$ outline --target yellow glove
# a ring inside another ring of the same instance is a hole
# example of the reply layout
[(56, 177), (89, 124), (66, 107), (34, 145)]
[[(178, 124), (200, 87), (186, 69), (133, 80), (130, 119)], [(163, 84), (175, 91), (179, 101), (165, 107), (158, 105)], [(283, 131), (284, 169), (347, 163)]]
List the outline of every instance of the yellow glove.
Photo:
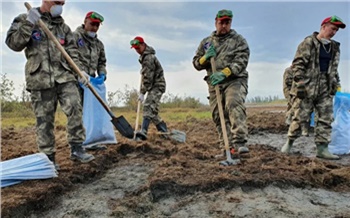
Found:
[(215, 57), (216, 55), (216, 51), (213, 45), (211, 45), (207, 50), (204, 56), (201, 57), (199, 61), (200, 64), (203, 65), (205, 61), (210, 59), (211, 57)]
[(230, 68), (227, 67), (225, 68), (221, 71), (224, 75), (225, 73), (225, 75), (227, 78), (230, 74), (231, 76), (231, 72)]
[(337, 88), (337, 92), (341, 92), (341, 86), (338, 86)]

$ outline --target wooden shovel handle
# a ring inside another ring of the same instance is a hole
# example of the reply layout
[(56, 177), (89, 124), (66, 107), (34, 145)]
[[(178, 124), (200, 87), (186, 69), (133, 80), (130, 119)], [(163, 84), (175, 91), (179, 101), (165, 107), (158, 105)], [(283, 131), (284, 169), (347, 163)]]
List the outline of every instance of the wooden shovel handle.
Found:
[[(139, 122), (139, 116), (141, 105), (141, 103), (138, 99), (137, 111), (135, 125), (135, 130), (134, 139), (136, 139), (136, 131), (138, 130)], [(141, 93), (141, 89), (143, 81), (143, 75), (141, 75), (140, 84), (139, 90)]]
[[(73, 69), (79, 76), (80, 77), (84, 77), (84, 75), (80, 70), (79, 68), (72, 59), (59, 42), (56, 38), (41, 19), (39, 19), (38, 23), (41, 28), (43, 29), (46, 34), (54, 43), (58, 49), (62, 54), (64, 57), (68, 62)], [(91, 91), (97, 99), (107, 111), (112, 118), (115, 117), (112, 112), (111, 110), (99, 95), (92, 86), (89, 82), (88, 82), (87, 86)], [(25, 6), (29, 11), (32, 8), (30, 4), (28, 2), (24, 2)]]
[[(216, 99), (217, 100), (219, 113), (221, 126), (223, 134), (225, 149), (228, 150), (229, 150), (229, 144), (227, 132), (226, 126), (223, 109), (222, 101), (222, 97), (220, 92), (219, 85), (215, 85)], [(210, 60), (211, 65), (212, 69), (212, 73), (215, 73), (216, 71), (216, 66), (215, 61), (213, 56)]]

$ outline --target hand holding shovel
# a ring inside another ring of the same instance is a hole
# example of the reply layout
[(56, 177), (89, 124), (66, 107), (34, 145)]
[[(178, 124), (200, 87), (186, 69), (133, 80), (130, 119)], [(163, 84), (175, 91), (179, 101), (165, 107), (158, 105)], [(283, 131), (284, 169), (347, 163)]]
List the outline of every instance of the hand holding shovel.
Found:
[[(227, 159), (224, 161), (222, 161), (218, 164), (225, 166), (236, 165), (241, 162), (240, 161), (239, 159), (237, 160), (233, 160), (230, 153), (229, 144), (227, 133), (224, 116), (222, 101), (222, 97), (219, 89), (219, 85), (216, 85), (215, 87), (216, 97), (218, 105), (220, 120), (222, 130), (223, 134), (224, 141), (225, 147), (225, 151)], [(215, 62), (214, 57), (211, 57), (210, 61), (211, 63), (212, 71), (213, 73), (216, 72), (216, 66)]]

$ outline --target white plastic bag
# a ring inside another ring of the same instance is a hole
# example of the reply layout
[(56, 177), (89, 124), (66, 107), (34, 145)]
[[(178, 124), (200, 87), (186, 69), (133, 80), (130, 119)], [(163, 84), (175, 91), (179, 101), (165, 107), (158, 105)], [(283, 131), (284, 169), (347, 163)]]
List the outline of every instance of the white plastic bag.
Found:
[[(117, 144), (116, 136), (115, 135), (113, 125), (111, 121), (111, 117), (101, 104), (93, 94), (89, 88), (83, 86), (84, 91), (83, 114), (83, 124), (86, 130), (86, 138), (83, 144), (84, 147), (91, 147), (95, 145), (104, 144)], [(99, 84), (91, 81), (92, 86), (102, 99), (106, 102), (106, 88), (104, 83)]]
[(332, 122), (332, 127), (331, 142), (328, 147), (330, 152), (334, 154), (350, 154), (350, 93), (345, 93), (337, 92), (334, 103), (334, 116), (335, 118), (333, 124)]

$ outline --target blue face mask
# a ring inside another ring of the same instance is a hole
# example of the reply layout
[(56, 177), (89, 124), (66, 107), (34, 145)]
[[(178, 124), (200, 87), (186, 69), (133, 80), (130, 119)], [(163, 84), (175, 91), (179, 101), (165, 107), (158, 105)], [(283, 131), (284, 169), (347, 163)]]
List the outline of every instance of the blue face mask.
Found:
[(92, 38), (95, 38), (96, 36), (96, 32), (88, 31), (87, 30), (87, 35)]
[(50, 9), (50, 13), (52, 17), (57, 17), (61, 15), (63, 10), (63, 5), (53, 5)]

